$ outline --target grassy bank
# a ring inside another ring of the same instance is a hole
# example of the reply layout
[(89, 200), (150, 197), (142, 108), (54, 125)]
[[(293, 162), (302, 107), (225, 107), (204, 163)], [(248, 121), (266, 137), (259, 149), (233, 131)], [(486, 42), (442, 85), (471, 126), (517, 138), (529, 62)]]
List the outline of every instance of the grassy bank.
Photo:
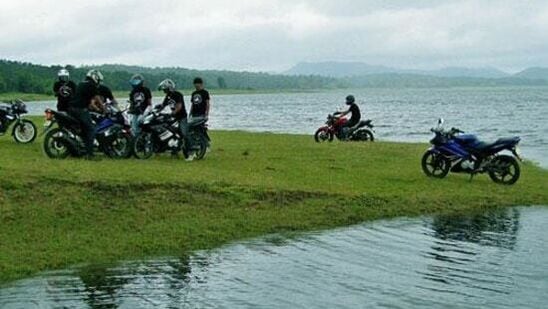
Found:
[(458, 211), (498, 206), (548, 204), (548, 172), (529, 164), (523, 166), (523, 179), (513, 187), (496, 186), (485, 176), (478, 177), (471, 183), (466, 176), (452, 175), (446, 180), (432, 180), (423, 176), (418, 162), (426, 145), (378, 142), (373, 144), (334, 143), (330, 145), (315, 144), (310, 136), (259, 134), (239, 132), (213, 132), (214, 150), (205, 161), (188, 163), (161, 156), (148, 161), (116, 161), (86, 162), (79, 160), (52, 161), (45, 158), (39, 141), (32, 145), (16, 145), (8, 136), (0, 137), (0, 283), (31, 275), (42, 270), (60, 268), (79, 263), (99, 263), (153, 256), (180, 255), (190, 250), (210, 248), (235, 240), (276, 232), (303, 231), (336, 227), (374, 219)]
[[(213, 89), (209, 91), (215, 95), (254, 94), (286, 93), (303, 93), (312, 92), (329, 91), (329, 89), (317, 90), (312, 89), (308, 90), (304, 89)], [(20, 99), (24, 101), (44, 101), (55, 100), (54, 96), (49, 94), (29, 93), (16, 93), (0, 93), (0, 101), (9, 101), (17, 99)], [(124, 100), (128, 97), (129, 89), (126, 91), (114, 91), (113, 94), (118, 100)], [(153, 97), (162, 97), (165, 95), (158, 91), (153, 91)], [(182, 89), (183, 94), (188, 95), (192, 93), (193, 89)]]

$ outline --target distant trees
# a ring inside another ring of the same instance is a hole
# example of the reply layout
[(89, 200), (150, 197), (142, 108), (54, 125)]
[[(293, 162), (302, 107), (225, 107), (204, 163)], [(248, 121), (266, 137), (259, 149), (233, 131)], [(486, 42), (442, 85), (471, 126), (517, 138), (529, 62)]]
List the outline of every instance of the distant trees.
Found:
[[(155, 88), (164, 78), (170, 78), (174, 80), (180, 89), (192, 88), (193, 79), (198, 76), (203, 77), (208, 88), (224, 89), (228, 88), (235, 89), (308, 89), (335, 88), (340, 86), (340, 81), (333, 78), (317, 76), (286, 76), (263, 73), (220, 71), (209, 70), (205, 71), (192, 70), (181, 68), (148, 68), (135, 66), (117, 65), (104, 65), (98, 67), (105, 76), (105, 83), (114, 90), (129, 90), (129, 78), (136, 73), (144, 74), (148, 87)], [(52, 83), (56, 80), (56, 75), (61, 66), (46, 66), (20, 62), (0, 60), (0, 93), (11, 92), (37, 93), (52, 94)], [(69, 66), (68, 68), (71, 74), (71, 78), (76, 81), (83, 80), (87, 71), (91, 67), (77, 67)]]

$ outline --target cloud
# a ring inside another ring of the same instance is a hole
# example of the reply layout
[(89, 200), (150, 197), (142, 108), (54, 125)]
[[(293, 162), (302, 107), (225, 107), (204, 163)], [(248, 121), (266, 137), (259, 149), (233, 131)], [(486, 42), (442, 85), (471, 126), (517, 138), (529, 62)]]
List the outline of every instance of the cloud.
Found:
[(105, 0), (88, 1), (18, 0), (5, 3), (0, 14), (0, 57), (50, 64), (57, 63), (87, 64), (102, 63), (122, 63), (155, 66), (179, 66), (199, 68), (215, 68), (261, 70), (282, 70), (299, 61), (322, 61), (329, 60), (356, 61), (413, 68), (426, 68), (450, 65), (469, 66), (497, 66), (514, 70), (525, 66), (548, 65), (548, 41), (544, 40), (548, 29), (548, 4), (544, 1), (427, 1), (302, 0), (290, 1), (222, 0), (189, 1), (162, 0), (156, 1), (134, 0), (109, 1)]

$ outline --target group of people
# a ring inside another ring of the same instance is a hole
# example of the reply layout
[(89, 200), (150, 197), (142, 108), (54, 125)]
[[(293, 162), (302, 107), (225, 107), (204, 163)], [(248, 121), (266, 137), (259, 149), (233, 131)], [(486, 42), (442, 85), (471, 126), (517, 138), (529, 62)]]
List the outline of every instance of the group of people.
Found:
[[(134, 74), (129, 81), (132, 88), (129, 94), (129, 113), (131, 117), (131, 129), (134, 136), (139, 135), (141, 119), (148, 109), (154, 108), (158, 110), (162, 110), (169, 107), (173, 116), (179, 123), (182, 135), (188, 146), (188, 128), (195, 122), (208, 120), (211, 100), (209, 92), (205, 89), (203, 80), (197, 76), (193, 82), (195, 89), (191, 96), (191, 106), (188, 114), (186, 109), (183, 94), (177, 90), (175, 82), (170, 79), (163, 80), (158, 86), (158, 90), (163, 91), (165, 95), (163, 102), (159, 106), (152, 107), (152, 92), (145, 84), (145, 78), (140, 74)], [(53, 90), (57, 100), (57, 109), (67, 113), (80, 122), (86, 150), (86, 160), (96, 160), (94, 153), (95, 128), (92, 121), (90, 111), (104, 112), (105, 104), (119, 105), (109, 87), (103, 84), (104, 76), (97, 70), (93, 69), (87, 72), (85, 79), (78, 84), (70, 80), (70, 75), (67, 69), (61, 69), (58, 73), (58, 80), (54, 83)], [(186, 160), (193, 160), (193, 154), (184, 152)]]

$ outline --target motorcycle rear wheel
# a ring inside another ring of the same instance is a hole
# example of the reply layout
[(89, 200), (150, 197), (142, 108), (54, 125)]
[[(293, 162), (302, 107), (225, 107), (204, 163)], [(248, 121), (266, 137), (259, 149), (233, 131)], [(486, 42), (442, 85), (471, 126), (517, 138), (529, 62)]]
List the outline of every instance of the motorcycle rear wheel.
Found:
[(196, 160), (203, 160), (207, 152), (207, 148), (209, 143), (207, 138), (204, 134), (196, 133), (198, 134), (193, 134), (189, 137), (192, 139), (193, 148), (192, 151), (194, 151), (196, 156)]
[(361, 141), (365, 142), (369, 141), (374, 142), (375, 139), (373, 134), (371, 131), (367, 130), (360, 130), (353, 134), (353, 140), (357, 141)]
[(70, 149), (64, 144), (63, 137), (60, 136), (65, 132), (58, 128), (54, 128), (48, 132), (44, 138), (43, 149), (47, 156), (52, 159), (63, 159), (67, 158), (70, 154)]
[(505, 185), (513, 185), (519, 180), (521, 172), (519, 164), (515, 158), (511, 156), (507, 155), (501, 155), (495, 157), (491, 162), (489, 170), (489, 176), (495, 183)]
[(446, 177), (450, 170), (451, 165), (448, 159), (447, 159), (442, 155), (438, 153), (431, 151), (427, 151), (423, 156), (421, 164), (423, 172), (429, 177), (441, 179)]
[(317, 143), (321, 143), (326, 142), (326, 141), (331, 142), (334, 140), (334, 136), (333, 133), (325, 129), (318, 129), (315, 134), (314, 136), (315, 140)]
[(154, 153), (154, 143), (152, 138), (152, 134), (147, 132), (141, 132), (135, 139), (133, 145), (133, 151), (136, 158), (144, 160), (150, 158)]

